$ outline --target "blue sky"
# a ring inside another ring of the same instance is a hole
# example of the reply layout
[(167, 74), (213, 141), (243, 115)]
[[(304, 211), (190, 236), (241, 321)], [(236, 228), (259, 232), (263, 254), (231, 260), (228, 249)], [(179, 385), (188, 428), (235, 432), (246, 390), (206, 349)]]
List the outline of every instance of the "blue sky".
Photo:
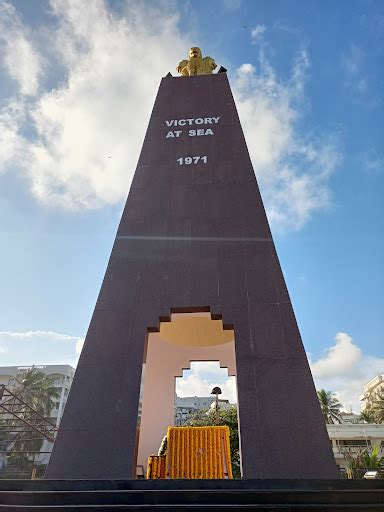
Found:
[[(152, 2), (61, 0), (25, 2), (0, 0), (0, 227), (2, 244), (0, 254), (0, 365), (76, 363), (99, 290), (160, 79), (184, 58), (190, 46), (196, 45), (226, 67), (273, 232), (274, 238), (316, 384), (336, 391), (344, 404), (357, 410), (362, 385), (384, 369), (383, 311), (384, 295), (384, 210), (382, 196), (384, 188), (383, 102), (384, 4), (379, 1), (266, 1), (227, 0), (183, 2), (172, 1)], [(209, 374), (196, 370), (187, 392), (197, 390), (197, 382), (215, 383), (212, 367)]]

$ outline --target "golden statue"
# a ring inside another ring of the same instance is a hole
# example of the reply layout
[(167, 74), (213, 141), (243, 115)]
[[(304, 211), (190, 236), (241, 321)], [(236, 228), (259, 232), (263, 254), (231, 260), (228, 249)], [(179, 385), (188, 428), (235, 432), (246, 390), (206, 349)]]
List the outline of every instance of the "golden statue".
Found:
[(177, 72), (183, 76), (205, 75), (212, 74), (212, 72), (217, 66), (213, 58), (207, 56), (203, 58), (200, 48), (196, 47), (192, 47), (189, 52), (189, 59), (181, 61), (176, 69)]

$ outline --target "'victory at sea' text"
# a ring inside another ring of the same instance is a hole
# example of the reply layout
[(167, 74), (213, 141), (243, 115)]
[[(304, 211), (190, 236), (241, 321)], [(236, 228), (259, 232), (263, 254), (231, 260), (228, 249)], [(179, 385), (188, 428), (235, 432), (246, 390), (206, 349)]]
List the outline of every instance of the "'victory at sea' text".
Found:
[[(165, 123), (168, 128), (175, 127), (180, 127), (196, 125), (211, 125), (218, 124), (220, 117), (202, 117), (198, 118), (192, 118), (178, 119), (166, 120)], [(214, 135), (213, 128), (200, 128), (196, 129), (188, 129), (188, 136), (195, 136)], [(184, 130), (172, 130), (167, 132), (166, 138), (176, 138), (180, 137)]]

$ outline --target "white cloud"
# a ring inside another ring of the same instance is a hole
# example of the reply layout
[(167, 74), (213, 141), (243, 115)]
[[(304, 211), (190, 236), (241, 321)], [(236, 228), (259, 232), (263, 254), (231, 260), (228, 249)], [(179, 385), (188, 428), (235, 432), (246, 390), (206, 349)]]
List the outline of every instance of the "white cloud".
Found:
[(219, 386), (222, 391), (220, 398), (227, 399), (232, 403), (237, 403), (236, 386), (236, 381), (235, 377), (228, 377), (228, 371), (224, 368), (220, 368), (219, 362), (212, 361), (210, 362), (191, 362), (191, 370), (184, 370), (183, 374), (183, 378), (176, 378), (176, 394), (181, 397), (192, 396), (210, 396), (212, 390), (215, 386)]
[(336, 136), (323, 137), (314, 135), (299, 128), (300, 115), (306, 106), (304, 91), (309, 65), (309, 59), (306, 51), (302, 50), (293, 63), (290, 79), (286, 82), (281, 81), (267, 59), (264, 51), (260, 49), (258, 70), (251, 64), (244, 64), (238, 68), (233, 85), (233, 90), (254, 168), (261, 188), (269, 219), (274, 226), (283, 229), (300, 229), (312, 216), (315, 211), (327, 208), (330, 202), (329, 177), (340, 162), (342, 157)]
[(239, 68), (238, 72), (244, 75), (251, 74), (255, 73), (255, 68), (252, 64), (248, 63), (243, 63)]
[(25, 115), (23, 103), (24, 102), (11, 100), (8, 105), (0, 109), (0, 173), (5, 172), (7, 165), (11, 165), (15, 161), (17, 162), (21, 155), (25, 154), (26, 147), (25, 140), (19, 132), (19, 126), (21, 126), (25, 120)]
[(67, 364), (76, 365), (83, 341), (83, 338), (49, 331), (0, 331), (0, 353), (2, 353), (0, 361), (0, 365), (12, 365), (53, 364)]
[(328, 348), (324, 357), (313, 363), (312, 364), (312, 372), (314, 377), (325, 378), (323, 377), (338, 376), (348, 374), (354, 369), (356, 364), (362, 359), (362, 353), (359, 347), (354, 344), (352, 338), (346, 333), (338, 332), (335, 337), (336, 344), (333, 346)]
[(257, 24), (251, 31), (251, 36), (253, 40), (256, 40), (261, 38), (264, 33), (266, 29), (267, 28), (263, 25)]
[(341, 57), (341, 66), (344, 77), (344, 86), (353, 100), (369, 108), (373, 108), (379, 106), (382, 101), (374, 92), (371, 85), (368, 72), (366, 70), (366, 53), (361, 47), (355, 44), (351, 43), (346, 51)]
[(38, 91), (40, 77), (42, 74), (42, 63), (40, 55), (32, 43), (28, 34), (23, 26), (19, 17), (14, 7), (9, 3), (4, 0), (0, 0), (0, 51), (3, 46), (2, 59), (1, 64), (5, 67), (10, 77), (18, 83), (21, 94), (26, 95), (35, 95)]
[(242, 0), (222, 0), (224, 8), (230, 11), (236, 10), (240, 8), (242, 4)]
[(273, 28), (279, 31), (281, 31), (293, 36), (294, 36), (299, 39), (302, 39), (302, 34), (300, 30), (293, 25), (288, 25), (279, 21), (277, 21), (273, 23)]
[(85, 339), (80, 337), (76, 343), (75, 349), (77, 354), (80, 354), (82, 350), (84, 343)]
[[(50, 4), (57, 23), (48, 30), (50, 49), (46, 56), (61, 64), (66, 78), (55, 89), (42, 91), (36, 100), (28, 102), (26, 114), (35, 136), (22, 137), (25, 118), (14, 119), (11, 109), (11, 105), (20, 105), (20, 99), (13, 98), (11, 103), (3, 112), (3, 138), (5, 142), (3, 159), (22, 168), (29, 178), (33, 195), (42, 203), (70, 209), (96, 208), (108, 204), (115, 204), (125, 197), (131, 180), (160, 77), (173, 70), (188, 46), (188, 34), (182, 36), (177, 28), (178, 16), (160, 6), (146, 6), (127, 1), (126, 16), (119, 16), (110, 11), (102, 0), (95, 0), (91, 3), (80, 0), (52, 0)], [(18, 16), (8, 4), (4, 4), (19, 24)], [(6, 33), (7, 45), (11, 45), (13, 35)], [(16, 71), (8, 66), (7, 70), (11, 75)]]
[(317, 389), (323, 388), (329, 391), (334, 391), (346, 410), (352, 408), (355, 413), (359, 413), (361, 404), (358, 397), (362, 394), (364, 385), (376, 375), (384, 373), (384, 358), (379, 358), (364, 354), (357, 344), (353, 340), (351, 336), (346, 333), (336, 333), (335, 340), (335, 344), (326, 349), (324, 356), (313, 362), (309, 356), (310, 365)]
[[(0, 114), (0, 167), (15, 167), (27, 176), (32, 194), (41, 203), (70, 210), (94, 209), (123, 201), (130, 184), (160, 77), (173, 70), (189, 45), (190, 35), (179, 28), (177, 13), (170, 8), (127, 1), (124, 14), (116, 14), (101, 0), (95, 0), (90, 3), (83, 0), (51, 0), (50, 5), (56, 21), (44, 31), (48, 41), (43, 57), (37, 57), (33, 79), (20, 81), (21, 88), (31, 85), (30, 93), (38, 93), (35, 99), (20, 95), (13, 96)], [(329, 177), (342, 157), (335, 137), (313, 136), (299, 129), (300, 113), (306, 106), (304, 91), (309, 61), (306, 51), (302, 51), (293, 64), (291, 77), (286, 83), (280, 79), (268, 61), (264, 47), (259, 50), (258, 67), (250, 63), (242, 64), (234, 76), (233, 89), (255, 170), (259, 180), (270, 221), (280, 229), (300, 229), (316, 211), (326, 208), (330, 204)], [(54, 88), (45, 89), (38, 83), (43, 58), (47, 68), (55, 70), (61, 78)], [(32, 37), (23, 26), (13, 8), (2, 1), (18, 30), (33, 49)], [(265, 30), (263, 24), (253, 28), (255, 37), (262, 36)], [(5, 35), (7, 46), (13, 41), (8, 31)], [(8, 66), (8, 74), (16, 73)]]
[(363, 50), (355, 44), (351, 44), (348, 50), (342, 57), (342, 66), (344, 70), (349, 76), (354, 77), (358, 76), (361, 72), (361, 68), (362, 68), (365, 57)]
[(72, 336), (61, 334), (55, 332), (49, 331), (26, 331), (22, 332), (12, 331), (0, 331), (0, 337), (5, 339), (27, 341), (33, 339), (36, 337), (43, 338), (47, 338), (56, 341), (60, 341), (77, 340), (78, 338)]

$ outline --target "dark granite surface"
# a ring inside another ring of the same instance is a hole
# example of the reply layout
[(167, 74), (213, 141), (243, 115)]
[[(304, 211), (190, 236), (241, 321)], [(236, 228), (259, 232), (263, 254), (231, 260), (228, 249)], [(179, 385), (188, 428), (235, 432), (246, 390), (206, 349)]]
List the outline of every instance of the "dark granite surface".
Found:
[[(71, 479), (130, 478), (134, 475), (138, 406), (142, 364), (148, 328), (158, 326), (160, 316), (168, 316), (173, 307), (183, 309), (207, 307), (235, 329), (236, 356), (243, 471), (246, 478), (335, 478), (338, 474), (317, 398), (311, 374), (277, 256), (226, 74), (181, 78), (166, 77), (162, 80), (136, 171), (73, 383), (47, 472), (47, 478)], [(219, 124), (167, 128), (166, 119), (219, 117)], [(208, 163), (178, 165), (177, 159), (189, 156), (207, 156)], [(212, 128), (214, 135), (189, 137), (188, 129)], [(165, 138), (170, 129), (184, 130), (179, 138)]]

